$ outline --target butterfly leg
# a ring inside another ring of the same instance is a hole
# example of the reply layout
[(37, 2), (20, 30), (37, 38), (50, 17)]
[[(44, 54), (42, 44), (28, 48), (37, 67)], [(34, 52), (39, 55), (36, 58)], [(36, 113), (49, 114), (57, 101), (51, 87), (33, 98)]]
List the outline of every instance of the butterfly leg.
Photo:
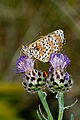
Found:
[(25, 63), (28, 56), (26, 54)]
[(39, 69), (38, 64), (37, 58), (36, 61), (35, 60), (37, 71)]
[(22, 54), (22, 48), (20, 51), (20, 57)]

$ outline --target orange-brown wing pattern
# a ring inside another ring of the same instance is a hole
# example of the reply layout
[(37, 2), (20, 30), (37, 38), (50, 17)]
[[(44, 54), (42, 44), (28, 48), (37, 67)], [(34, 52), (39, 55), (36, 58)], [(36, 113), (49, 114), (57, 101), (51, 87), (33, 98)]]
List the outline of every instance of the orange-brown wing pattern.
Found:
[(43, 62), (48, 62), (50, 58), (51, 53), (55, 53), (56, 51), (56, 53), (61, 51), (63, 47), (64, 41), (64, 35), (62, 30), (57, 30), (39, 39), (33, 43), (29, 45), (28, 50), (28, 56), (32, 56), (37, 59)]

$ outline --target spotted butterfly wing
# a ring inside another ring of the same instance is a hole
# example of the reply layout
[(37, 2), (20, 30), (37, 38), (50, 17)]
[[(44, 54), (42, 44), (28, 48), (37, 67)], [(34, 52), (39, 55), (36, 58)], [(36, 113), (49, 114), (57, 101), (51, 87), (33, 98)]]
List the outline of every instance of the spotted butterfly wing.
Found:
[(63, 30), (60, 29), (55, 31), (51, 33), (50, 33), (47, 35), (39, 39), (33, 43), (29, 45), (27, 53), (29, 57), (30, 55), (32, 58), (32, 56), (37, 59), (45, 63), (46, 62), (48, 62), (50, 58), (51, 53), (57, 53), (61, 51), (63, 47), (65, 39), (64, 40), (64, 35)]

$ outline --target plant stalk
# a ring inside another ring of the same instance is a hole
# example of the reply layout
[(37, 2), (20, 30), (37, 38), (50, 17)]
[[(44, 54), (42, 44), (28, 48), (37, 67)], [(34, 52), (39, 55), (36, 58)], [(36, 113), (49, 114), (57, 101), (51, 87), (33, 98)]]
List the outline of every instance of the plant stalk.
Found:
[(59, 111), (58, 120), (62, 120), (63, 116), (64, 108), (64, 102), (63, 93), (62, 92), (58, 92), (58, 99), (59, 107)]
[(43, 105), (48, 116), (49, 120), (53, 120), (53, 118), (49, 108), (48, 104), (46, 100), (46, 97), (42, 91), (38, 91), (38, 94), (41, 101)]

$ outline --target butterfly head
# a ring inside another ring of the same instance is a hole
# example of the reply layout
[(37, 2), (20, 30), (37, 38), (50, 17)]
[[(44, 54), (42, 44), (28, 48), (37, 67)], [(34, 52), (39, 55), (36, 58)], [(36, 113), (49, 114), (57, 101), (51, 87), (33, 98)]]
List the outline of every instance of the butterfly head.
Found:
[(26, 56), (28, 49), (29, 48), (25, 45), (22, 45), (22, 51)]

